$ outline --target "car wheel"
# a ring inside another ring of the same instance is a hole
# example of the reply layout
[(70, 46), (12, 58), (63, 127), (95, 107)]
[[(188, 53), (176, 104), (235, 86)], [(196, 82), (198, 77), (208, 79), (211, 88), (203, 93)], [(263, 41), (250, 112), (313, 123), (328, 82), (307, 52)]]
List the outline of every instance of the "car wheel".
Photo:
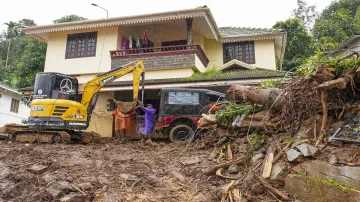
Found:
[(169, 137), (171, 142), (173, 143), (183, 141), (191, 141), (193, 140), (194, 132), (192, 128), (186, 125), (180, 125), (173, 127), (170, 132)]

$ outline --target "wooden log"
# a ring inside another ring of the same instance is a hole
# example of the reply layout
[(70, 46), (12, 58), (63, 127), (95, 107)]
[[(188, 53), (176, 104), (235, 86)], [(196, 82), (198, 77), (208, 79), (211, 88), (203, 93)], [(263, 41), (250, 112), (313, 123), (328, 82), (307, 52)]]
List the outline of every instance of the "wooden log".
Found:
[(227, 92), (228, 95), (233, 98), (238, 99), (236, 100), (242, 99), (248, 102), (255, 103), (266, 106), (269, 109), (272, 105), (272, 109), (279, 110), (281, 110), (284, 104), (285, 100), (285, 94), (283, 90), (276, 88), (266, 88), (250, 86), (234, 85), (232, 85)]
[(266, 188), (271, 192), (282, 199), (283, 200), (287, 201), (291, 201), (292, 199), (290, 198), (282, 192), (279, 190), (275, 188), (268, 182), (264, 179), (258, 176), (254, 175), (255, 180), (257, 180), (259, 182)]
[(264, 161), (264, 166), (263, 170), (262, 177), (265, 178), (265, 179), (270, 177), (272, 168), (272, 163), (274, 156), (274, 151), (275, 147), (272, 145), (271, 144), (268, 148)]
[(227, 147), (227, 153), (229, 160), (233, 160), (233, 157), (231, 148), (231, 144), (228, 144)]
[(322, 123), (321, 127), (320, 134), (319, 138), (316, 143), (315, 146), (319, 146), (318, 145), (322, 140), (326, 134), (326, 125), (328, 117), (328, 111), (327, 98), (327, 91), (323, 90), (321, 92), (321, 98), (323, 110), (323, 116)]
[(207, 175), (215, 174), (218, 169), (223, 168), (227, 168), (234, 164), (241, 164), (245, 163), (246, 158), (247, 157), (243, 156), (238, 159), (233, 161), (228, 162), (217, 165), (210, 168), (205, 171), (204, 174)]

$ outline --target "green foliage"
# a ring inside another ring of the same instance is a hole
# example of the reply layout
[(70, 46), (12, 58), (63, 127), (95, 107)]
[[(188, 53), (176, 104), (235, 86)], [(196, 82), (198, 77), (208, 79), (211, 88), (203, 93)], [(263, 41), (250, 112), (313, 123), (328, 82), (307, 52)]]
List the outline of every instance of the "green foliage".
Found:
[(241, 116), (241, 115), (255, 112), (259, 111), (260, 107), (261, 106), (256, 105), (242, 104), (239, 105), (234, 103), (228, 103), (230, 104), (223, 109), (216, 112), (215, 115), (216, 122), (219, 123), (224, 126), (231, 127), (234, 120), (237, 116)]
[(250, 145), (255, 148), (259, 148), (262, 145), (266, 138), (266, 135), (262, 134), (263, 135), (257, 134), (252, 134), (249, 139), (250, 139)]
[(322, 179), (314, 177), (302, 175), (303, 174), (297, 174), (297, 176), (305, 179), (308, 180), (318, 183), (324, 184), (335, 188), (342, 191), (354, 191), (358, 193), (360, 192), (360, 191), (353, 187), (349, 185), (337, 182), (331, 179)]
[(65, 16), (64, 16), (60, 18), (53, 21), (54, 24), (63, 23), (70, 22), (81, 21), (88, 20), (87, 18), (76, 15), (67, 15)]
[(212, 68), (203, 73), (201, 72), (197, 72), (195, 73), (191, 76), (186, 79), (188, 80), (196, 80), (200, 78), (212, 79), (217, 77), (216, 76), (221, 72), (215, 67), (212, 67)]
[(267, 79), (259, 83), (258, 85), (262, 87), (273, 88), (277, 86), (284, 81), (282, 80), (284, 79), (274, 80), (271, 78), (269, 79)]
[(341, 60), (340, 57), (329, 57), (320, 52), (316, 52), (318, 53), (313, 56), (309, 57), (306, 61), (296, 72), (297, 75), (300, 76), (307, 78), (310, 78), (311, 74), (316, 71), (316, 69), (319, 64), (323, 64), (325, 65), (329, 68), (331, 68), (335, 70), (335, 75), (339, 75), (345, 70), (351, 69), (360, 64), (360, 59), (359, 61), (356, 57), (352, 57)]
[(292, 18), (285, 21), (278, 22), (272, 27), (276, 29), (281, 29), (287, 32), (287, 44), (285, 52), (283, 65), (283, 69), (287, 71), (292, 70), (301, 65), (305, 60), (308, 57), (313, 53), (312, 46), (313, 41), (311, 36), (307, 33), (306, 28), (304, 24), (300, 19), (296, 18)]

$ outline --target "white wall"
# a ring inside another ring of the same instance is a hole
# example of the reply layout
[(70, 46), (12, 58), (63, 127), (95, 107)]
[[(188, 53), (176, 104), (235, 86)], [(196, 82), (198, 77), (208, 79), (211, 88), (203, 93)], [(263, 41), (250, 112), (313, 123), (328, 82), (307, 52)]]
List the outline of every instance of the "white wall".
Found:
[(8, 91), (3, 90), (5, 89), (0, 89), (1, 98), (0, 99), (0, 127), (5, 126), (3, 125), (11, 123), (22, 124), (23, 119), (27, 120), (30, 114), (30, 108), (25, 105), (20, 101), (18, 113), (10, 112), (12, 98), (14, 98), (20, 100), (21, 95)]
[(266, 69), (276, 70), (276, 66), (275, 49), (274, 41), (272, 40), (266, 40), (262, 41), (256, 41), (254, 42), (255, 58), (255, 66), (258, 67)]

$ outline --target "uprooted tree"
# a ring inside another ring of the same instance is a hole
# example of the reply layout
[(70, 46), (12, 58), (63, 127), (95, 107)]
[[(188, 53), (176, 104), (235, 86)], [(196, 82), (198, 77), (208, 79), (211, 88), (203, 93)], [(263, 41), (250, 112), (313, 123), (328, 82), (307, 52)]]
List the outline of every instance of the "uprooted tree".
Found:
[[(304, 121), (319, 114), (323, 116), (320, 134), (317, 144), (325, 137), (327, 128), (328, 116), (337, 119), (343, 116), (348, 109), (352, 110), (358, 107), (358, 90), (356, 87), (360, 82), (356, 78), (360, 69), (360, 61), (358, 52), (352, 51), (352, 53), (342, 59), (336, 58), (324, 57), (318, 58), (318, 62), (312, 62), (312, 69), (309, 70), (309, 65), (307, 66), (306, 75), (295, 76), (283, 83), (281, 88), (270, 88), (254, 86), (248, 86), (234, 85), (228, 90), (228, 94), (231, 99), (238, 100), (245, 100), (247, 108), (242, 111), (230, 106), (216, 113), (214, 122), (221, 126), (235, 128), (250, 128), (254, 131), (259, 130), (278, 130), (294, 132), (298, 131)], [(222, 120), (226, 116), (230, 116), (228, 124), (224, 124)], [(260, 106), (256, 111), (253, 104)], [(204, 116), (205, 120), (210, 118)]]

